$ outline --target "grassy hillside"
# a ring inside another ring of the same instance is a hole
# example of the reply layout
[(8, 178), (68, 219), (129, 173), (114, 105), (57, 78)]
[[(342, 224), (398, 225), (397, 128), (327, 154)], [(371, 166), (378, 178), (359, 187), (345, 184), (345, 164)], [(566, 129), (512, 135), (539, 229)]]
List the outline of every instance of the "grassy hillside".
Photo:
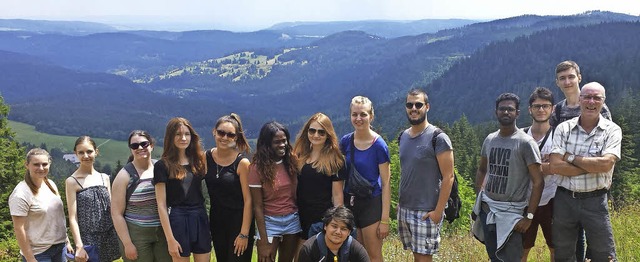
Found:
[[(77, 137), (68, 136), (52, 135), (36, 131), (34, 126), (14, 121), (9, 121), (9, 125), (16, 134), (16, 138), (20, 143), (27, 142), (39, 146), (44, 143), (49, 148), (59, 148), (68, 153), (73, 153), (73, 147)], [(99, 149), (99, 155), (96, 160), (104, 165), (109, 164), (115, 166), (118, 160), (125, 162), (130, 154), (126, 141), (119, 141), (111, 139), (95, 138), (94, 139)], [(154, 158), (159, 158), (162, 151), (162, 147), (156, 147), (153, 153)]]

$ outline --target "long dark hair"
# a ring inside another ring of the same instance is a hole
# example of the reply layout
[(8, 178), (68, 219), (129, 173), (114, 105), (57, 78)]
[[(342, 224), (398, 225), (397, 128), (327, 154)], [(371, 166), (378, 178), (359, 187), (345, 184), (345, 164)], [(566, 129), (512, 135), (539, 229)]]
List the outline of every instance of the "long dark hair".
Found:
[(278, 131), (283, 131), (286, 137), (287, 144), (285, 148), (286, 152), (282, 160), (287, 170), (292, 181), (295, 181), (297, 172), (297, 162), (295, 157), (292, 153), (292, 148), (289, 142), (290, 140), (290, 134), (286, 127), (278, 122), (273, 121), (265, 124), (261, 128), (256, 148), (256, 152), (253, 157), (252, 165), (254, 165), (258, 172), (260, 179), (263, 184), (270, 184), (272, 187), (275, 186), (275, 171), (277, 155), (272, 148), (272, 143), (275, 136)]
[(164, 150), (161, 158), (167, 168), (169, 174), (169, 178), (181, 180), (186, 176), (186, 171), (183, 166), (179, 164), (179, 149), (175, 146), (174, 139), (180, 127), (184, 126), (188, 128), (191, 135), (190, 143), (185, 152), (191, 166), (191, 172), (195, 175), (205, 176), (206, 170), (206, 162), (201, 143), (200, 138), (188, 120), (181, 117), (174, 117), (167, 124), (164, 140)]
[[(39, 148), (34, 148), (30, 150), (29, 150), (26, 156), (25, 162), (28, 167), (29, 162), (30, 163), (32, 156), (39, 155), (43, 155), (47, 157), (50, 165), (52, 161), (50, 155), (46, 150)], [(39, 189), (35, 184), (31, 177), (28, 168), (25, 174), (24, 179), (30, 190), (34, 195), (38, 195)], [(58, 193), (53, 186), (52, 186), (47, 177), (45, 177), (44, 182), (51, 191), (53, 193), (57, 195)]]
[[(130, 134), (128, 138), (128, 144), (131, 144), (131, 139), (135, 136), (141, 136), (146, 138), (149, 142), (151, 147), (153, 147), (155, 144), (155, 140), (147, 131), (141, 130), (133, 130)], [(132, 162), (134, 159), (133, 154), (130, 154), (129, 158), (128, 158), (127, 162)]]
[(238, 150), (246, 155), (249, 155), (251, 151), (250, 145), (249, 145), (243, 130), (242, 123), (239, 116), (234, 113), (229, 114), (231, 115), (226, 115), (219, 118), (216, 123), (213, 132), (215, 132), (215, 129), (219, 127), (221, 124), (226, 122), (231, 124), (234, 126), (236, 134), (236, 145)]

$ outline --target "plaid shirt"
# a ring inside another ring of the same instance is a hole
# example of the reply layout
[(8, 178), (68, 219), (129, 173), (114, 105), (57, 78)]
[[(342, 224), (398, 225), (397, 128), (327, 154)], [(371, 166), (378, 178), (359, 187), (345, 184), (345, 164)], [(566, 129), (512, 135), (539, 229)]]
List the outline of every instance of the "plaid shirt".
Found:
[[(561, 123), (556, 129), (554, 133), (551, 153), (563, 155), (567, 152), (576, 156), (591, 157), (600, 157), (606, 154), (614, 154), (619, 161), (621, 154), (621, 148), (622, 132), (620, 127), (612, 121), (600, 116), (598, 124), (589, 134), (579, 125), (579, 116)], [(607, 172), (601, 173), (586, 173), (581, 175), (569, 177), (559, 174), (557, 182), (557, 185), (576, 192), (589, 192), (600, 189), (606, 188), (610, 188), (612, 181), (613, 168)]]

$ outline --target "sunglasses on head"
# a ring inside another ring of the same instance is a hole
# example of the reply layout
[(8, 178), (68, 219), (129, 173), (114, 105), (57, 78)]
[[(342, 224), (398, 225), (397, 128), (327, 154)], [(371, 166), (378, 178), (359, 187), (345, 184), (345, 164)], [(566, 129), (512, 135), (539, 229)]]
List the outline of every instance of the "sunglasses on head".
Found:
[(308, 130), (308, 134), (311, 135), (315, 135), (316, 133), (320, 136), (326, 136), (326, 130), (322, 129), (318, 129), (312, 128), (310, 127)]
[(407, 102), (405, 105), (407, 109), (411, 109), (415, 106), (416, 109), (421, 109), (425, 104), (426, 103), (418, 102), (415, 103)]
[(146, 149), (150, 144), (150, 142), (148, 141), (142, 141), (144, 142), (134, 143), (129, 144), (129, 148), (133, 150), (139, 149), (139, 147), (143, 147), (141, 148)]
[(216, 130), (216, 132), (217, 136), (221, 138), (225, 136), (231, 139), (235, 139), (237, 135), (236, 133), (233, 133), (220, 130)]

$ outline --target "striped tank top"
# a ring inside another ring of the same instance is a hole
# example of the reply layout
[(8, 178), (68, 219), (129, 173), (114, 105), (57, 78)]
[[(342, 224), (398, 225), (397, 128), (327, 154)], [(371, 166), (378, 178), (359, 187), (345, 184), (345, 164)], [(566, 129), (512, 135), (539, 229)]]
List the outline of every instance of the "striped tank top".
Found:
[(155, 189), (152, 183), (152, 178), (148, 178), (146, 179), (141, 179), (137, 187), (131, 196), (125, 210), (124, 217), (127, 222), (143, 227), (150, 227), (161, 226), (160, 222), (155, 194)]

